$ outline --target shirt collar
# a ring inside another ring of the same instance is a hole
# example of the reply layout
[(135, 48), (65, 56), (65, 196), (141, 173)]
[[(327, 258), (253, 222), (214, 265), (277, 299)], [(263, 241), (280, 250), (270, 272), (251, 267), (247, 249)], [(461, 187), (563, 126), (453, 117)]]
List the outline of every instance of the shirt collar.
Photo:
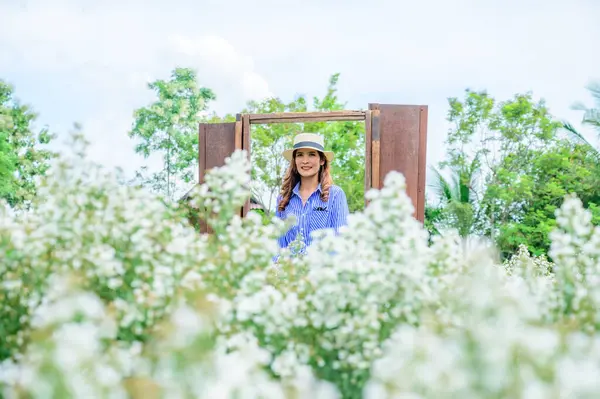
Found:
[[(293, 189), (293, 193), (300, 197), (299, 191), (300, 183), (301, 182), (298, 182)], [(321, 191), (321, 183), (319, 183), (316, 190), (317, 191), (320, 193)]]

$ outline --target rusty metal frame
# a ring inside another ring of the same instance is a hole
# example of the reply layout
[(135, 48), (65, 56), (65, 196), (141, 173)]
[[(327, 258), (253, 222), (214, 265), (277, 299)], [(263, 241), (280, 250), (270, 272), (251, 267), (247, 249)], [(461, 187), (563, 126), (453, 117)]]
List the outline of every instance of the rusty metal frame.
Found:
[[(386, 172), (400, 169), (407, 179), (407, 193), (411, 199), (415, 209), (414, 213), (417, 220), (424, 223), (427, 137), (428, 105), (412, 105), (369, 103), (366, 111), (347, 111), (255, 114), (238, 114), (235, 122), (207, 123), (199, 123), (199, 163), (200, 183), (202, 183), (207, 169), (221, 165), (230, 151), (239, 149), (248, 150), (248, 155), (251, 159), (251, 125), (256, 124), (351, 121), (365, 121), (365, 193), (372, 188), (381, 189)], [(240, 216), (245, 216), (250, 208), (250, 201), (240, 208)], [(207, 140), (209, 132), (212, 138)]]
[(323, 122), (352, 121), (358, 121), (365, 120), (367, 111), (357, 111), (345, 110), (343, 111), (317, 112), (296, 112), (278, 113), (256, 114), (247, 114), (249, 119), (250, 124), (262, 124), (285, 123), (300, 123)]
[[(253, 114), (237, 114), (235, 130), (235, 148), (247, 150), (249, 158), (251, 156), (250, 145), (251, 125), (256, 124), (299, 123), (332, 122), (355, 121), (365, 121), (365, 194), (371, 188), (380, 188), (380, 135), (379, 110), (370, 111), (341, 110), (343, 111), (317, 112), (296, 112)], [(249, 200), (243, 207), (241, 215), (245, 216), (249, 210)], [(371, 145), (367, 145), (370, 141)]]

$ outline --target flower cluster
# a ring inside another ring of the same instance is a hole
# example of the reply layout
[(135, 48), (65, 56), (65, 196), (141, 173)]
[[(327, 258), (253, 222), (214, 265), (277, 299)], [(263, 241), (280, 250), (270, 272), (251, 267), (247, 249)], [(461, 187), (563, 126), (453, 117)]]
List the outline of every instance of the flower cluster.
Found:
[(119, 185), (115, 177), (95, 167), (73, 163), (59, 166), (38, 186), (39, 199), (33, 210), (3, 224), (0, 250), (3, 254), (3, 265), (1, 271), (3, 295), (9, 300), (1, 302), (0, 321), (9, 333), (4, 344), (4, 358), (12, 355), (13, 349), (23, 343), (23, 325), (27, 325), (31, 312), (42, 301), (49, 286), (48, 275), (69, 271), (80, 273), (84, 278), (86, 288), (96, 293), (101, 299), (115, 308), (119, 327), (118, 338), (129, 342), (143, 341), (152, 328), (168, 311), (171, 299), (179, 288), (182, 278), (195, 265), (204, 245), (193, 229), (183, 223), (184, 219), (177, 209), (168, 207), (142, 190)]
[(45, 294), (44, 303), (32, 312), (32, 341), (21, 355), (18, 362), (8, 360), (0, 365), (0, 383), (5, 385), (3, 393), (5, 397), (117, 397), (126, 398), (126, 392), (121, 383), (123, 372), (115, 357), (111, 356), (107, 348), (116, 343), (117, 322), (99, 297), (93, 293), (82, 289), (80, 284), (85, 279), (69, 273), (65, 275), (55, 274), (50, 277), (48, 289)]
[(140, 345), (125, 346), (116, 340), (117, 324), (113, 313), (97, 295), (81, 290), (81, 280), (68, 275), (53, 278), (53, 286), (47, 293), (46, 303), (36, 311), (33, 334), (37, 337), (28, 347), (18, 363), (6, 362), (0, 366), (0, 384), (5, 384), (2, 393), (5, 397), (73, 397), (145, 398), (150, 397), (173, 398), (222, 398), (249, 397), (275, 399), (314, 397), (318, 399), (338, 399), (337, 391), (332, 385), (316, 380), (308, 367), (295, 379), (274, 380), (264, 368), (270, 358), (269, 353), (258, 347), (252, 337), (240, 335), (227, 340), (216, 337), (213, 329), (214, 305), (204, 297), (196, 295), (174, 306), (172, 312), (156, 329), (153, 339), (146, 344), (143, 350)]
[(267, 269), (271, 266), (273, 255), (278, 249), (276, 238), (283, 231), (284, 223), (280, 220), (265, 225), (258, 213), (250, 212), (244, 219), (240, 215), (240, 209), (250, 194), (250, 164), (245, 151), (236, 151), (221, 168), (216, 168), (207, 173), (205, 183), (197, 187), (190, 195), (191, 208), (196, 209), (211, 230), (210, 236), (205, 237), (207, 244), (198, 255), (196, 262), (191, 272), (199, 283), (196, 287), (210, 291), (225, 299), (232, 299), (238, 291), (244, 277), (254, 271)]
[(556, 263), (553, 271), (555, 276), (559, 300), (557, 312), (566, 320), (577, 324), (583, 330), (590, 332), (600, 330), (600, 228), (591, 224), (591, 213), (583, 211), (583, 206), (580, 200), (573, 196), (568, 196), (565, 200), (562, 207), (557, 211), (557, 229), (552, 232), (550, 236), (552, 241), (550, 255)]
[(274, 372), (284, 376), (293, 375), (298, 365), (310, 364), (320, 377), (352, 390), (367, 380), (372, 361), (381, 356), (381, 345), (398, 323), (416, 324), (419, 320), (420, 309), (432, 299), (427, 280), (429, 264), (433, 262), (426, 235), (412, 216), (412, 204), (404, 192), (406, 183), (400, 173), (392, 173), (387, 176), (384, 190), (368, 192), (370, 204), (363, 213), (350, 215), (348, 226), (337, 235), (332, 231), (316, 232), (316, 242), (299, 258), (280, 258), (275, 272), (268, 269), (249, 274), (234, 300), (228, 324), (250, 330), (258, 337), (261, 344), (276, 355), (272, 367)]
[(461, 261), (464, 266), (461, 276), (454, 280), (454, 292), (448, 291), (441, 298), (448, 313), (453, 314), (460, 323), (446, 323), (446, 319), (422, 316), (424, 321), (419, 327), (400, 325), (384, 346), (385, 355), (374, 362), (371, 377), (363, 393), (365, 398), (398, 398), (413, 395), (420, 397), (572, 397), (576, 398), (593, 397), (600, 393), (600, 337), (594, 329), (597, 308), (591, 306), (600, 289), (595, 282), (598, 275), (594, 258), (598, 245), (595, 240), (596, 229), (590, 223), (589, 214), (577, 199), (569, 197), (557, 213), (557, 229), (554, 233), (551, 255), (556, 262), (548, 262), (545, 257), (532, 257), (524, 246), (505, 264), (499, 266), (487, 250), (476, 257), (472, 253)]

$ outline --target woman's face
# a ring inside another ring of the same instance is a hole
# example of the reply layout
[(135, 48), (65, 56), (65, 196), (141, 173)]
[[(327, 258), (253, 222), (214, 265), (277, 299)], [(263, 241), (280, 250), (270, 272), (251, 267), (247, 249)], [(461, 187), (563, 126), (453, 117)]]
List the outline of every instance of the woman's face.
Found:
[(319, 173), (320, 166), (324, 164), (324, 161), (320, 159), (319, 153), (315, 150), (305, 149), (301, 149), (296, 152), (295, 160), (296, 168), (302, 177), (312, 177)]

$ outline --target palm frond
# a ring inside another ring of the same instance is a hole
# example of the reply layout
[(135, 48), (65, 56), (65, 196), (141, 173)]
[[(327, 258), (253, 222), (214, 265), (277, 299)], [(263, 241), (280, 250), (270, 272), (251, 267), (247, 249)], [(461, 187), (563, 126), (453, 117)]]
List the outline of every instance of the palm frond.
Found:
[(575, 143), (584, 145), (588, 147), (596, 159), (600, 159), (600, 151), (594, 146), (573, 126), (567, 122), (563, 122), (563, 128), (568, 134), (568, 135)]
[(590, 82), (586, 87), (586, 89), (590, 92), (596, 103), (596, 104), (600, 109), (600, 81), (593, 81), (595, 82)]
[(430, 169), (434, 176), (434, 183), (429, 185), (436, 193), (439, 200), (444, 201), (448, 201), (452, 200), (453, 196), (452, 187), (450, 183), (446, 179), (437, 168), (431, 167)]
[(576, 102), (572, 104), (571, 108), (574, 110), (583, 111), (582, 124), (584, 125), (593, 127), (600, 135), (600, 81), (594, 81), (596, 82), (591, 82), (585, 87), (590, 93), (595, 103), (595, 107), (590, 107), (586, 106), (583, 102)]
[(571, 123), (567, 122), (563, 122), (562, 124), (562, 128), (566, 131), (569, 138), (578, 143), (586, 145), (592, 146), (588, 141)]
[(596, 109), (587, 109), (583, 117), (582, 124), (590, 126), (596, 128), (594, 129), (599, 129), (600, 127), (600, 110)]

